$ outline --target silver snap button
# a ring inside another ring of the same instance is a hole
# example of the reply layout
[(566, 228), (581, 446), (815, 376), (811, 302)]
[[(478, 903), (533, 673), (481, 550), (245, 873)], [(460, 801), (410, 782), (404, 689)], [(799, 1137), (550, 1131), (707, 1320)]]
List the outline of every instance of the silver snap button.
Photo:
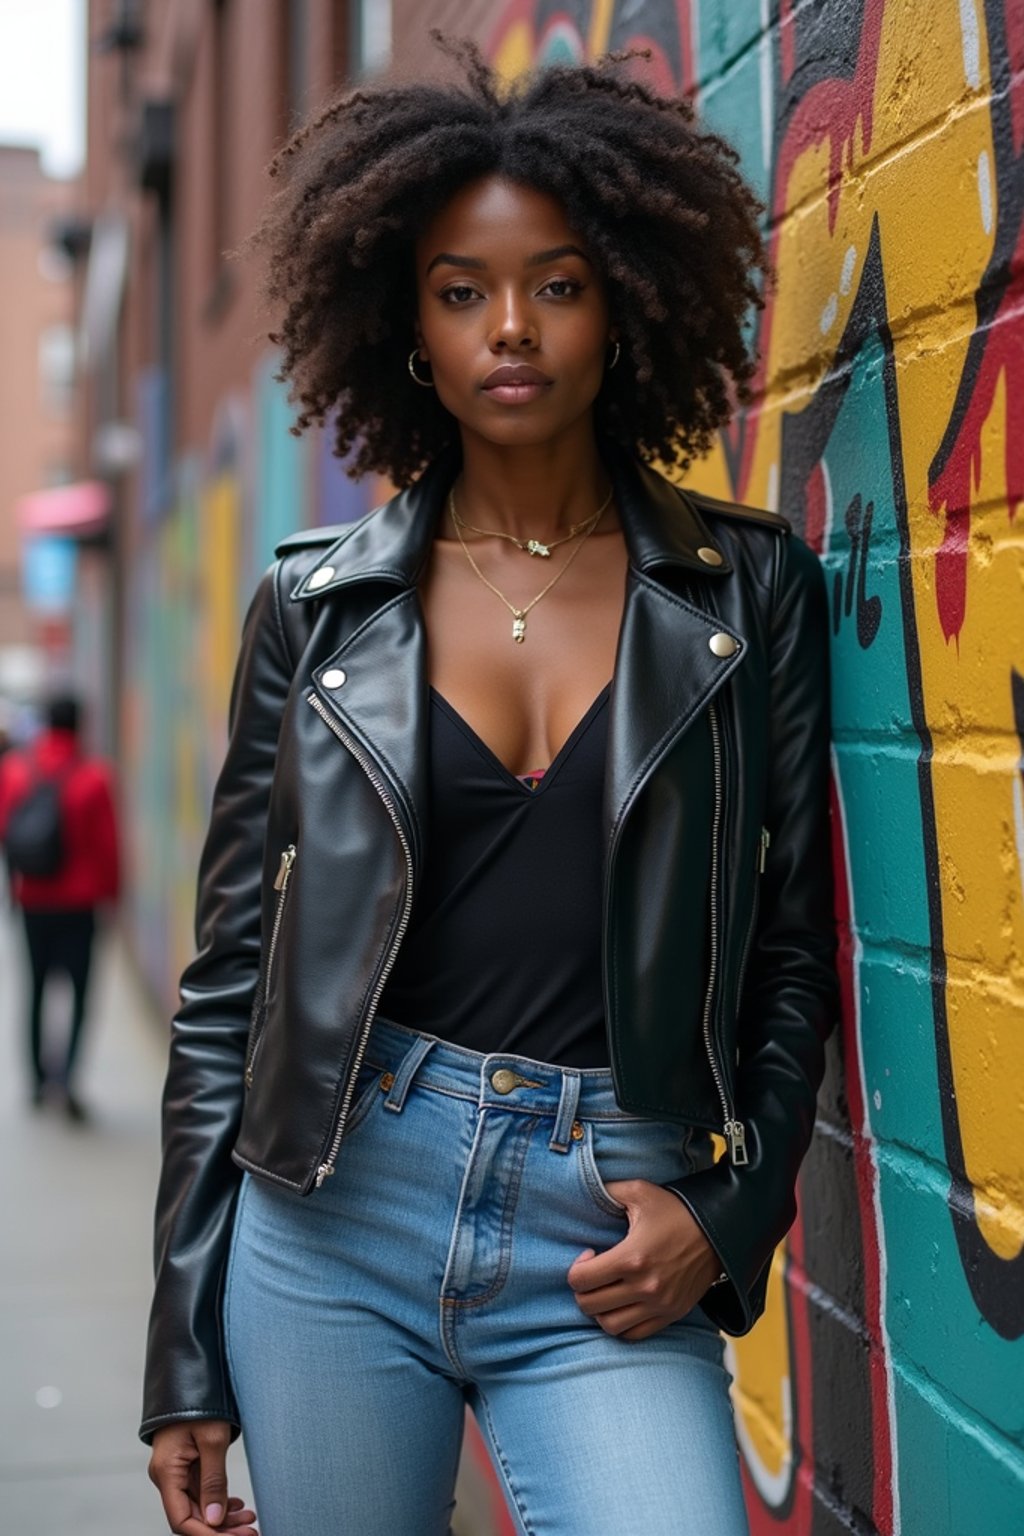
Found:
[(341, 669), (331, 669), (324, 673), (322, 678), (323, 686), (329, 689), (337, 689), (344, 685), (346, 681), (347, 675), (345, 671)]
[(738, 647), (738, 642), (731, 636), (723, 632), (717, 632), (709, 638), (709, 647), (713, 654), (721, 658), (726, 658), (734, 654)]
[(333, 578), (335, 574), (334, 566), (327, 565), (319, 568), (313, 572), (308, 581), (309, 590), (317, 590), (328, 584)]
[(710, 546), (702, 546), (697, 549), (697, 556), (704, 563), (710, 566), (722, 566), (724, 557), (718, 550)]

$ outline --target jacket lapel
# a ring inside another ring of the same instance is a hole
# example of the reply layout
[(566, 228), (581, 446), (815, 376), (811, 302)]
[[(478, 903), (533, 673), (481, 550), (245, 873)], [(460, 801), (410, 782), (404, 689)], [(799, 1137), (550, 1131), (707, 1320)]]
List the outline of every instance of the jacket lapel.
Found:
[[(612, 838), (637, 795), (671, 747), (736, 668), (744, 651), (737, 632), (636, 572), (630, 573), (610, 705), (608, 752), (604, 795), (606, 835)], [(727, 659), (716, 655), (709, 644), (715, 635), (725, 635), (739, 644)]]
[[(733, 570), (687, 494), (624, 454), (614, 453), (606, 459), (615, 482), (616, 498), (630, 555), (630, 568), (611, 698), (604, 798), (606, 836), (612, 840), (635, 798), (670, 748), (741, 662), (745, 649), (743, 637), (715, 616), (713, 585)], [(656, 579), (659, 569), (693, 574), (687, 599)], [(732, 642), (736, 646), (730, 655), (720, 655)]]
[[(731, 565), (684, 492), (607, 442), (601, 446), (613, 483), (631, 561), (611, 698), (605, 794), (606, 832), (611, 838), (636, 795), (674, 742), (740, 663), (745, 649), (743, 638), (716, 618), (710, 587), (731, 574)], [(459, 467), (456, 450), (436, 459), (415, 484), (345, 531), (291, 593), (293, 602), (321, 599), (356, 582), (378, 583), (395, 590), (312, 674), (317, 694), (341, 728), (373, 760), (393, 788), (415, 851), (421, 853), (428, 798), (426, 637), (417, 586), (449, 486)], [(656, 578), (667, 569), (690, 574), (687, 599)], [(720, 655), (734, 641), (732, 654)]]
[(395, 803), (411, 842), (415, 866), (421, 866), (424, 849), (424, 820), (428, 799), (426, 738), (427, 681), (425, 631), (418, 591), (415, 587), (402, 589), (375, 612), (338, 650), (313, 670), (313, 682), (317, 695), (343, 732), (370, 759)]
[(293, 601), (317, 600), (356, 583), (376, 583), (394, 590), (341, 645), (313, 670), (313, 684), (319, 697), (345, 735), (354, 741), (376, 766), (393, 796), (412, 845), (415, 865), (421, 867), (425, 843), (424, 830), (428, 804), (426, 632), (416, 583), (426, 561), (447, 490), (457, 470), (457, 456), (445, 453), (413, 485), (345, 531), (291, 593)]

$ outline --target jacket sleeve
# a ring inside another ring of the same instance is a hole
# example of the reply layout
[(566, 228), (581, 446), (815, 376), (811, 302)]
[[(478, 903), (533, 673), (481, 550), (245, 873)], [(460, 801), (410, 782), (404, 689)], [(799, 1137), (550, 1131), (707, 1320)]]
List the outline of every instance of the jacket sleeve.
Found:
[(215, 789), (210, 823), (200, 863), (196, 915), (196, 954), (181, 978), (181, 1005), (172, 1022), (169, 1064), (163, 1098), (163, 1157), (155, 1220), (155, 1293), (150, 1317), (141, 1436), (147, 1443), (161, 1425), (188, 1418), (215, 1418), (239, 1427), (224, 1354), (219, 1308), (241, 1174), (230, 1158), (241, 1118), (244, 1060), (260, 960), (261, 926), (261, 877), (266, 820), (280, 724), (293, 672), (281, 620), (278, 567), (271, 567), (260, 583), (246, 617), (230, 701), (228, 749)]
[(739, 1009), (735, 1109), (745, 1125), (749, 1164), (735, 1167), (726, 1156), (672, 1188), (693, 1214), (717, 1252), (727, 1279), (709, 1288), (700, 1305), (727, 1334), (746, 1334), (763, 1311), (771, 1256), (796, 1217), (796, 1178), (813, 1133), (817, 1092), (824, 1074), (824, 1046), (839, 1014), (833, 881), (829, 817), (830, 733), (827, 600), (821, 564), (801, 539), (785, 538), (771, 632), (770, 681), (770, 752), (765, 820), (772, 839), (762, 878), (760, 911)]

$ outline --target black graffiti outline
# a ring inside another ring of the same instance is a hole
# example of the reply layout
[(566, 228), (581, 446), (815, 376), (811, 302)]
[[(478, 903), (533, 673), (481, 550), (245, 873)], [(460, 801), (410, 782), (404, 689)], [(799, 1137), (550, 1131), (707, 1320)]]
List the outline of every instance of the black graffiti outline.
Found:
[(882, 599), (879, 594), (866, 595), (867, 568), (870, 556), (870, 542), (875, 502), (870, 498), (865, 506), (858, 491), (848, 504), (844, 518), (849, 546), (849, 557), (843, 597), (843, 572), (836, 570), (833, 581), (833, 631), (838, 635), (842, 618), (852, 616), (856, 599), (856, 633), (860, 648), (867, 650), (876, 638), (880, 627), (883, 609)]

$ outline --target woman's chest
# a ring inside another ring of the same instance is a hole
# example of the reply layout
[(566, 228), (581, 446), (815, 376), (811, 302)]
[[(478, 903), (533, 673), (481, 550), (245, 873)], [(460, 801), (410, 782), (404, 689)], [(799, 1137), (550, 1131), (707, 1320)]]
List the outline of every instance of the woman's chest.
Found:
[(611, 536), (590, 548), (559, 578), (564, 561), (525, 558), (519, 551), (481, 568), (491, 587), (466, 564), (461, 550), (439, 550), (419, 587), (427, 642), (428, 683), (470, 726), (512, 775), (549, 767), (613, 675), (625, 596), (626, 556), (620, 539)]

